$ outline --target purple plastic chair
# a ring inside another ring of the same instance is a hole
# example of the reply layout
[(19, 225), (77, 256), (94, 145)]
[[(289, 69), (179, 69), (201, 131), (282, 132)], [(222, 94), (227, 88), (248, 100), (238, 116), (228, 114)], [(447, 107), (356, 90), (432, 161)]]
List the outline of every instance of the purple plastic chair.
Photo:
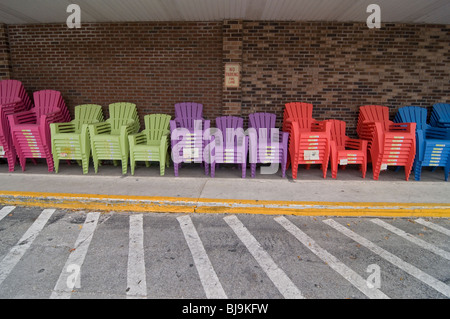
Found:
[(203, 118), (203, 105), (199, 103), (191, 102), (181, 102), (183, 103), (179, 103), (175, 104), (175, 118), (188, 118), (199, 119)]
[(251, 171), (251, 176), (255, 178), (256, 166), (257, 163), (261, 163), (265, 164), (272, 163), (281, 163), (282, 171), (282, 177), (285, 177), (287, 159), (288, 149), (288, 144), (289, 132), (280, 132), (279, 129), (275, 128), (276, 118), (276, 114), (272, 113), (266, 113), (262, 112), (258, 113), (249, 114), (249, 151)]
[(174, 170), (175, 176), (178, 176), (179, 169), (182, 163), (193, 163), (191, 162), (202, 163), (205, 167), (205, 174), (209, 174), (209, 166), (204, 157), (205, 141), (203, 138), (205, 131), (210, 129), (210, 121), (196, 118), (176, 118), (170, 121), (172, 155), (172, 159), (174, 163)]
[(243, 119), (239, 117), (231, 116), (216, 117), (216, 130), (211, 130), (211, 146), (209, 154), (210, 154), (211, 170), (211, 177), (215, 177), (215, 172), (216, 164), (221, 163), (229, 163), (238, 164), (242, 170), (242, 178), (246, 178), (246, 170), (248, 150), (248, 136), (245, 136), (243, 128)]

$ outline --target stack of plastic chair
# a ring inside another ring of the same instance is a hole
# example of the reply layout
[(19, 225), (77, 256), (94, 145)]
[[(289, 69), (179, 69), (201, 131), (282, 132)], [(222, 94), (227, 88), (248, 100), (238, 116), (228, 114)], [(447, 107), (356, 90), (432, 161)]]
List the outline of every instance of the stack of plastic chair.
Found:
[(128, 135), (138, 133), (140, 126), (139, 118), (135, 104), (126, 102), (117, 102), (109, 105), (109, 117), (105, 122), (89, 124), (89, 128), (92, 154), (95, 172), (96, 174), (101, 160), (112, 160), (114, 165), (117, 166), (119, 159), (121, 162), (123, 176), (127, 173), (129, 151), (129, 142)]
[(345, 121), (337, 120), (328, 120), (331, 124), (331, 166), (332, 178), (336, 178), (339, 165), (344, 167), (350, 164), (359, 164), (362, 172), (362, 178), (365, 178), (367, 167), (367, 141), (362, 139), (354, 139), (346, 136), (346, 125)]
[(177, 177), (182, 163), (201, 163), (205, 168), (205, 174), (209, 173), (208, 159), (204, 157), (205, 141), (208, 137), (204, 139), (203, 137), (210, 128), (210, 122), (209, 120), (194, 118), (176, 118), (170, 121), (172, 155), (172, 157), (174, 164), (174, 173)]
[(16, 113), (29, 110), (32, 105), (31, 101), (21, 82), (16, 80), (2, 80), (0, 83), (0, 158), (6, 158), (8, 163), (8, 168), (10, 172), (14, 171), (14, 168), (17, 161), (17, 156), (11, 134), (9, 122), (7, 116)]
[(389, 120), (389, 108), (386, 106), (372, 105), (360, 106), (357, 128), (357, 132), (360, 138), (368, 141), (368, 146), (369, 158), (372, 163), (373, 175), (374, 180), (378, 180), (381, 170), (386, 170), (388, 166), (404, 166), (405, 170), (405, 177), (407, 181), (411, 172), (416, 149), (415, 140), (415, 123), (395, 123)]
[(145, 161), (146, 167), (150, 167), (150, 162), (155, 161), (159, 162), (160, 168), (160, 174), (162, 177), (165, 173), (165, 166), (169, 167), (169, 153), (168, 155), (169, 137), (170, 132), (169, 128), (171, 116), (166, 114), (150, 114), (144, 116), (145, 128), (144, 130), (137, 134), (129, 135), (130, 158), (131, 174), (134, 175), (136, 165), (136, 161)]
[(422, 166), (429, 166), (434, 168), (439, 167), (444, 167), (444, 177), (447, 182), (450, 169), (450, 128), (440, 127), (433, 127), (427, 124), (427, 110), (428, 109), (416, 106), (406, 106), (399, 109), (395, 117), (395, 122), (412, 122), (416, 123), (416, 153), (413, 167), (415, 176), (415, 180), (421, 180)]
[(89, 167), (89, 161), (91, 154), (91, 149), (88, 124), (103, 122), (104, 119), (101, 105), (89, 104), (75, 106), (75, 119), (70, 122), (64, 123), (50, 123), (52, 151), (55, 169), (55, 172), (58, 173), (60, 160), (73, 160), (77, 160), (79, 164), (81, 164), (83, 170), (83, 174), (87, 174)]
[(302, 129), (298, 123), (299, 122), (293, 122), (290, 136), (289, 149), (290, 163), (292, 166), (292, 175), (295, 180), (297, 178), (298, 166), (299, 164), (306, 164), (308, 168), (311, 164), (320, 164), (323, 172), (323, 178), (326, 178), (326, 175), (330, 156), (331, 128), (331, 123), (327, 121), (323, 121), (319, 122), (313, 122), (309, 130)]
[(220, 163), (227, 163), (238, 164), (242, 171), (242, 178), (246, 178), (246, 173), (248, 149), (248, 136), (245, 135), (243, 128), (243, 119), (235, 116), (222, 116), (215, 119), (217, 130), (212, 129), (210, 147), (209, 151), (211, 167), (211, 177), (215, 176), (216, 165)]
[[(360, 138), (368, 141), (368, 150), (370, 156), (370, 149), (372, 145), (372, 142), (375, 137), (375, 122), (380, 122), (383, 129), (387, 129), (393, 122), (389, 120), (389, 109), (387, 106), (371, 105), (366, 105), (359, 108), (359, 113), (357, 125), (357, 133)], [(371, 159), (369, 156), (369, 162)]]
[(411, 172), (416, 151), (416, 140), (415, 135), (416, 123), (400, 123), (392, 124), (386, 129), (384, 129), (381, 122), (375, 122), (375, 130), (374, 137), (370, 151), (372, 161), (373, 175), (374, 180), (378, 180), (379, 176), (381, 170), (385, 170), (389, 166), (404, 166), (405, 170), (405, 179), (409, 181), (409, 176)]
[(260, 112), (258, 113), (249, 114), (249, 158), (251, 170), (251, 177), (255, 177), (256, 168), (256, 164), (281, 163), (282, 173), (282, 177), (285, 177), (285, 175), (287, 164), (288, 151), (289, 133), (281, 131), (275, 127), (276, 123), (276, 114)]
[(209, 174), (209, 159), (204, 157), (204, 152), (206, 145), (206, 141), (210, 137), (203, 138), (204, 134), (208, 134), (210, 127), (210, 121), (204, 119), (202, 114), (203, 108), (202, 104), (188, 102), (184, 103), (179, 103), (175, 104), (175, 119), (170, 121), (172, 155), (172, 159), (174, 163), (174, 173), (177, 177), (182, 163), (201, 163), (205, 168), (205, 174)]
[(434, 105), (433, 106), (430, 119), (430, 124), (435, 127), (450, 128), (450, 104), (440, 103)]
[(62, 97), (60, 92), (52, 90), (42, 90), (33, 93), (34, 101), (34, 107), (29, 110), (13, 114), (8, 116), (13, 142), (23, 171), (25, 170), (27, 157), (33, 159), (40, 158), (45, 158), (47, 162), (48, 171), (53, 171), (54, 167), (53, 159), (51, 151), (51, 144), (50, 123), (61, 123), (70, 121), (70, 114)]

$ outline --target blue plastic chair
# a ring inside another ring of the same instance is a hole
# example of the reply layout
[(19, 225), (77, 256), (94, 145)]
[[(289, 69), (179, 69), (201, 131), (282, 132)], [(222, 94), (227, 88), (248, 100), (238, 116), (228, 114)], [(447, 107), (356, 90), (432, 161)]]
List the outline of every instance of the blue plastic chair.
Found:
[(450, 169), (450, 129), (439, 127), (434, 127), (426, 123), (427, 117), (427, 109), (425, 108), (414, 106), (406, 106), (399, 109), (394, 120), (397, 123), (410, 123), (414, 122), (417, 124), (416, 131), (416, 154), (413, 168), (416, 180), (420, 180), (421, 176), (422, 166), (429, 166), (434, 168), (439, 167), (444, 167), (445, 179), (447, 182)]
[(435, 127), (437, 127), (450, 128), (450, 104), (440, 103), (433, 105), (433, 107), (430, 119), (430, 124)]

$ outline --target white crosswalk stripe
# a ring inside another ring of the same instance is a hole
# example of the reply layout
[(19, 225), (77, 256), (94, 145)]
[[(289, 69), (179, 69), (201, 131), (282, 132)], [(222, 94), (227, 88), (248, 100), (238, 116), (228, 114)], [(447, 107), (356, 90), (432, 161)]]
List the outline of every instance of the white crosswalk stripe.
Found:
[(15, 206), (7, 206), (3, 207), (0, 211), (0, 221), (15, 209)]
[(223, 218), (233, 230), (262, 268), (283, 296), (287, 299), (304, 299), (304, 297), (300, 291), (282, 269), (278, 267), (278, 266), (266, 251), (261, 246), (258, 242), (237, 217), (233, 215)]
[(405, 239), (415, 244), (436, 254), (450, 261), (450, 253), (433, 245), (428, 243), (420, 238), (417, 238), (406, 232), (379, 219), (371, 219), (371, 223), (372, 222), (384, 228)]
[(226, 294), (213, 267), (201, 240), (189, 215), (176, 218), (179, 222), (187, 243), (191, 252), (200, 277), (201, 282), (204, 288), (207, 298), (220, 299), (228, 298)]
[(59, 278), (51, 295), (50, 299), (70, 299), (73, 288), (78, 288), (80, 284), (81, 269), (94, 233), (96, 227), (99, 219), (100, 213), (97, 212), (93, 213), (87, 213), (86, 219), (71, 253), (68, 258)]
[(41, 230), (42, 230), (49, 219), (55, 211), (55, 209), (46, 209), (42, 211), (42, 212), (33, 224), (29, 228), (19, 241), (9, 252), (3, 259), (0, 263), (0, 286), (5, 279), (20, 260), (29, 248)]
[(346, 228), (332, 219), (328, 219), (323, 221), (323, 222), (345, 235), (352, 239), (393, 264), (441, 293), (447, 297), (450, 297), (450, 288), (449, 286), (433, 277), (414, 266), (404, 261), (398, 257), (389, 252), (375, 244), (365, 238)]
[(367, 284), (367, 281), (328, 252), (322, 248), (311, 238), (284, 217), (278, 217), (274, 219), (283, 226), (288, 231), (293, 235), (305, 246), (325, 262), (333, 269), (346, 279), (367, 296), (374, 299), (389, 299), (389, 297), (387, 296), (378, 289), (374, 287), (370, 288)]
[[(432, 222), (420, 218), (415, 221), (429, 229), (422, 240), (412, 235), (420, 226), (405, 220), (396, 221), (396, 226), (386, 220), (367, 218), (357, 221), (364, 223), (360, 228), (350, 229), (334, 219), (318, 218), (322, 229), (329, 229), (334, 237), (325, 236), (318, 238), (317, 233), (306, 228), (307, 220), (295, 217), (259, 217), (258, 224), (247, 225), (250, 218), (231, 215), (203, 219), (189, 215), (174, 215), (163, 217), (171, 227), (170, 234), (178, 238), (177, 245), (162, 248), (158, 241), (161, 237), (150, 236), (156, 228), (163, 233), (165, 228), (157, 228), (157, 224), (143, 221), (159, 221), (157, 217), (140, 213), (116, 214), (115, 222), (126, 225), (128, 232), (107, 233), (120, 238), (121, 254), (117, 256), (107, 240), (100, 241), (114, 212), (103, 218), (99, 212), (76, 212), (73, 219), (66, 216), (64, 211), (55, 214), (56, 209), (26, 210), (27, 218), (20, 217), (21, 208), (6, 206), (0, 208), (0, 231), (9, 236), (8, 241), (0, 241), (0, 297), (8, 296), (9, 290), (19, 288), (8, 277), (20, 276), (20, 280), (35, 280), (28, 267), (20, 267), (23, 263), (37, 260), (46, 265), (33, 267), (40, 272), (50, 265), (55, 271), (54, 281), (50, 280), (45, 295), (53, 299), (73, 298), (97, 294), (95, 283), (88, 280), (111, 280), (108, 273), (99, 270), (93, 273), (89, 270), (94, 264), (101, 269), (104, 258), (111, 258), (110, 262), (120, 258), (116, 265), (122, 265), (117, 277), (123, 289), (119, 294), (124, 298), (150, 298), (154, 296), (172, 296), (170, 291), (161, 292), (166, 284), (156, 282), (160, 277), (178, 284), (184, 285), (182, 299), (202, 295), (212, 299), (224, 299), (243, 293), (232, 290), (242, 281), (241, 289), (245, 289), (246, 285), (256, 285), (251, 289), (262, 295), (281, 296), (287, 299), (310, 298), (321, 292), (308, 287), (308, 280), (315, 280), (315, 285), (320, 285), (320, 275), (308, 273), (311, 265), (297, 259), (294, 265), (292, 256), (288, 258), (285, 254), (290, 253), (308, 254), (324, 262), (319, 268), (336, 281), (331, 284), (324, 282), (323, 287), (345, 286), (345, 292), (330, 293), (345, 298), (348, 294), (376, 299), (396, 298), (404, 294), (389, 282), (383, 282), (383, 286), (373, 287), (361, 272), (361, 267), (368, 268), (363, 262), (344, 258), (337, 248), (342, 249), (342, 241), (335, 244), (330, 238), (346, 238), (345, 252), (355, 249), (348, 245), (349, 239), (368, 250), (359, 250), (358, 254), (388, 262), (408, 275), (417, 286), (427, 285), (446, 297), (450, 298), (450, 286), (436, 278), (447, 278), (450, 253), (438, 247), (445, 247), (449, 241), (444, 235), (448, 235), (447, 220)], [(395, 240), (403, 245), (409, 245), (402, 258), (374, 243), (379, 233), (379, 227), (395, 234)], [(60, 220), (71, 229), (69, 239), (60, 249), (53, 249), (49, 241), (61, 235), (60, 231), (53, 234)], [(423, 263), (413, 263), (418, 250), (435, 257), (433, 263), (422, 269)], [(36, 256), (45, 249), (60, 256), (58, 263), (42, 262), (44, 256)], [(213, 227), (219, 227), (223, 241), (208, 237), (216, 234), (214, 228), (201, 228), (198, 233), (196, 226), (199, 221)], [(243, 267), (228, 268), (219, 262), (249, 263)], [(30, 225), (21, 225), (22, 234), (9, 228), (18, 225), (23, 221)], [(101, 247), (101, 257), (88, 259)], [(32, 292), (22, 291), (18, 294), (33, 298)], [(165, 262), (170, 257), (172, 268), (164, 268)], [(273, 240), (279, 241), (289, 245), (273, 245)], [(258, 291), (259, 286), (272, 292)], [(235, 255), (239, 245), (242, 250), (239, 255)], [(240, 279), (231, 281), (229, 275)], [(285, 247), (286, 251), (279, 251), (279, 247)], [(264, 226), (256, 230), (254, 225)], [(429, 239), (438, 245), (430, 244)], [(372, 232), (367, 233), (368, 226)]]
[(129, 249), (127, 275), (127, 298), (146, 298), (147, 296), (146, 274), (145, 270), (144, 247), (143, 217), (142, 213), (137, 215), (130, 215)]
[(450, 229), (448, 229), (446, 228), (431, 222), (427, 221), (422, 218), (419, 218), (415, 220), (416, 222), (421, 224), (431, 229), (435, 230), (448, 236), (450, 236)]

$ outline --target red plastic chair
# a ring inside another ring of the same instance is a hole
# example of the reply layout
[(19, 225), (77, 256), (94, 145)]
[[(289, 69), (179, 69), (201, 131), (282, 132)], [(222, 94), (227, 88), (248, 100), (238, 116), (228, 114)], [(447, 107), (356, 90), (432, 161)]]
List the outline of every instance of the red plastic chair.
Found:
[(300, 164), (307, 164), (308, 168), (312, 164), (320, 164), (323, 172), (323, 176), (325, 179), (328, 166), (330, 154), (330, 146), (331, 138), (330, 134), (331, 128), (331, 123), (326, 121), (312, 123), (310, 130), (301, 129), (298, 122), (292, 122), (291, 131), (292, 132), (289, 136), (289, 151), (290, 163), (292, 166), (292, 176), (295, 180), (297, 178), (298, 166)]
[(367, 167), (367, 141), (362, 139), (354, 139), (346, 136), (346, 125), (345, 121), (337, 120), (328, 120), (331, 124), (331, 166), (332, 178), (337, 178), (337, 173), (339, 165), (345, 168), (346, 165), (353, 164), (359, 164), (362, 174), (362, 178), (365, 178)]
[(370, 151), (372, 160), (373, 174), (373, 179), (378, 180), (379, 176), (381, 170), (387, 169), (387, 166), (404, 166), (405, 170), (405, 177), (408, 181), (411, 172), (414, 161), (416, 150), (416, 137), (415, 133), (416, 127), (416, 123), (396, 123), (389, 126), (388, 129), (384, 129), (381, 122), (375, 122), (375, 128), (374, 137)]
[(282, 130), (286, 132), (291, 132), (291, 127), (293, 122), (298, 122), (299, 129), (304, 130), (302, 129), (309, 130), (313, 122), (317, 121), (312, 117), (313, 105), (309, 103), (299, 102), (291, 102), (285, 104), (285, 109), (284, 109)]
[(51, 146), (50, 123), (61, 123), (70, 121), (70, 115), (60, 92), (52, 90), (43, 90), (34, 93), (34, 97), (35, 107), (27, 111), (16, 113), (8, 116), (12, 138), (18, 156), (22, 171), (25, 171), (26, 161), (27, 158), (35, 159), (36, 158), (46, 158), (48, 167), (48, 171), (53, 171), (54, 165), (51, 150)]

